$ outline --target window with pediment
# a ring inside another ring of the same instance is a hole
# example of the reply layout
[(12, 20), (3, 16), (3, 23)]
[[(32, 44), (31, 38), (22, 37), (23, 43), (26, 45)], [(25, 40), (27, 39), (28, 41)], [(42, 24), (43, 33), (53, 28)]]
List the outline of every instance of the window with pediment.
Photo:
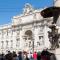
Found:
[(37, 46), (43, 45), (44, 41), (43, 40), (43, 36), (39, 36), (39, 41), (37, 41)]

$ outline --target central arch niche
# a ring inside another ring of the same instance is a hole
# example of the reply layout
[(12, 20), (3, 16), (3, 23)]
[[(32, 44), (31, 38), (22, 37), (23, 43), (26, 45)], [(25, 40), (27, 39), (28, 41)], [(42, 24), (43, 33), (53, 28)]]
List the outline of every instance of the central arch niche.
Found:
[(25, 33), (26, 39), (24, 40), (28, 39), (26, 40), (32, 40), (32, 31), (31, 30), (27, 30)]
[[(25, 47), (23, 47), (27, 49), (27, 47), (29, 51), (32, 50), (32, 34), (33, 34), (31, 30), (26, 30), (24, 34), (24, 35)], [(25, 50), (25, 49), (24, 48), (24, 50)]]
[(27, 30), (25, 33), (25, 35), (32, 36), (32, 31), (31, 30)]

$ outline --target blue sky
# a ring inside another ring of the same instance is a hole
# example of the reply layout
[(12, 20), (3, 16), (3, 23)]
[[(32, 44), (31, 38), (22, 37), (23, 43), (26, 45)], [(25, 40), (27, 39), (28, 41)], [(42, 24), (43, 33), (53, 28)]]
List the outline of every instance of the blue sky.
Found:
[(19, 15), (21, 12), (22, 14), (22, 11), (24, 7), (25, 3), (29, 3), (36, 9), (38, 9), (46, 7), (46, 6), (49, 7), (53, 5), (53, 0), (0, 0), (0, 25), (7, 24), (11, 22), (11, 18), (14, 16)]

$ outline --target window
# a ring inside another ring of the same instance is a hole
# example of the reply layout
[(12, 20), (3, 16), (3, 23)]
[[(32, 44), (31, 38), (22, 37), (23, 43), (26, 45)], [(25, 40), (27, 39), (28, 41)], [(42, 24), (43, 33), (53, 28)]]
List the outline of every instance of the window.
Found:
[(42, 45), (44, 43), (43, 38), (43, 36), (39, 36), (39, 43), (37, 44)]
[(29, 43), (29, 47), (31, 47), (31, 40)]
[(6, 40), (6, 48), (8, 48), (8, 42), (10, 41)]
[(40, 42), (37, 42), (37, 46), (40, 46)]
[(13, 40), (11, 40), (11, 48), (13, 48)]
[(20, 38), (16, 39), (16, 47), (19, 47), (20, 43)]
[(5, 48), (4, 47), (3, 44), (4, 46), (4, 41), (1, 41), (1, 49)]
[(39, 40), (42, 40), (43, 38), (43, 36), (39, 36)]
[(8, 30), (6, 30), (6, 33), (8, 37)]

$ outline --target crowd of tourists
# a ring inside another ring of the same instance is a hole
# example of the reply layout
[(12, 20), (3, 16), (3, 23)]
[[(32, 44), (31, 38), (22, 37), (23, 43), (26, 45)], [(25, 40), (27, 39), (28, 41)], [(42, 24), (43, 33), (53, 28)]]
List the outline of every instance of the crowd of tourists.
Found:
[(41, 52), (36, 52), (36, 51), (33, 53), (29, 52), (31, 53), (25, 52), (27, 51), (21, 52), (22, 51), (18, 52), (18, 53), (17, 55), (15, 51), (11, 52), (9, 50), (7, 54), (0, 54), (0, 60), (56, 60), (55, 54), (48, 52), (50, 51), (44, 50)]

